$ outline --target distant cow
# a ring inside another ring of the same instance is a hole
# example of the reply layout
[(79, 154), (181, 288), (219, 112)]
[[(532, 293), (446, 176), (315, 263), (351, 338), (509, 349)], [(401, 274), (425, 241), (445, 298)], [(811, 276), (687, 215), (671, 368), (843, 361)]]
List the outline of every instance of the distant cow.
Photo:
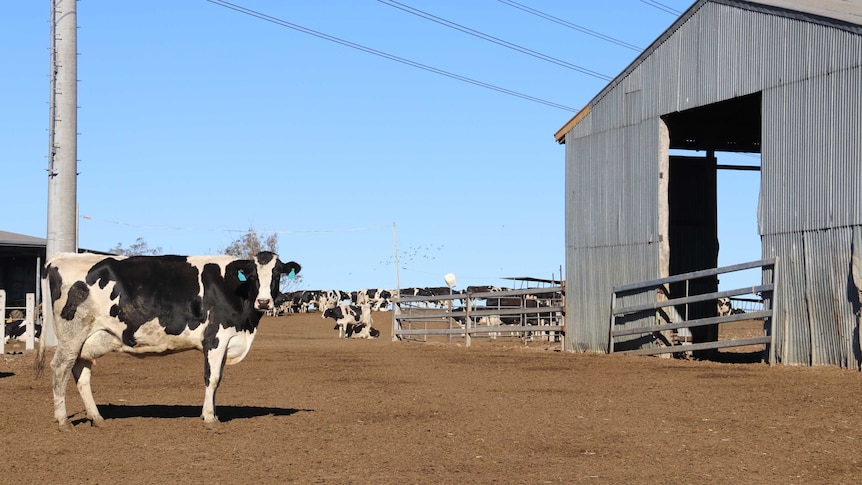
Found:
[(392, 296), (390, 291), (382, 289), (364, 289), (351, 293), (351, 298), (354, 304), (358, 305), (369, 304), (374, 311), (383, 311), (388, 310), (389, 301)]
[[(216, 423), (215, 394), (221, 380), (224, 366), (238, 363), (246, 356), (254, 339), (263, 312), (273, 308), (282, 274), (297, 274), (301, 266), (294, 262), (282, 263), (273, 252), (261, 252), (252, 260), (237, 259), (230, 256), (156, 256), (108, 257), (91, 254), (59, 254), (48, 262), (46, 276), (49, 286), (53, 323), (58, 343), (51, 365), (53, 376), (54, 416), (61, 429), (69, 429), (65, 401), (66, 387), (70, 374), (74, 376), (89, 419), (97, 426), (105, 422), (97, 409), (90, 385), (91, 368), (97, 358), (111, 352), (125, 352), (140, 356), (163, 354), (195, 349), (204, 352), (204, 380), (206, 387), (201, 416), (206, 423)], [(41, 339), (37, 354), (36, 369), (41, 372), (45, 353), (45, 339)]]
[(335, 320), (336, 324), (334, 329), (339, 331), (339, 338), (377, 338), (380, 332), (372, 327), (372, 322), (370, 305), (366, 304), (361, 306), (351, 305), (339, 305), (333, 308), (327, 309), (324, 313), (324, 318), (331, 318)]
[(741, 309), (733, 307), (731, 299), (726, 297), (718, 298), (717, 305), (717, 310), (718, 316), (727, 316), (729, 315), (745, 313), (745, 311)]
[(326, 290), (318, 292), (316, 304), (324, 319), (327, 318), (324, 314), (329, 309), (334, 308), (339, 305), (342, 301), (351, 299), (351, 295), (341, 290)]
[(313, 291), (302, 291), (297, 291), (279, 294), (275, 300), (276, 308), (269, 313), (275, 316), (279, 316), (285, 313), (306, 313), (309, 309), (310, 305), (316, 301), (317, 297), (317, 293)]

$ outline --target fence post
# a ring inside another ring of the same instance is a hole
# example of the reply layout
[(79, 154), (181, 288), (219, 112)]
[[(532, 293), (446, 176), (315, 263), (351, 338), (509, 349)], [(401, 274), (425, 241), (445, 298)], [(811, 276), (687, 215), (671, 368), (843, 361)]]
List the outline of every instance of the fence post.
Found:
[(4, 289), (0, 289), (0, 317), (2, 317), (2, 331), (0, 331), (0, 355), (5, 355), (5, 337), (6, 305), (6, 292)]
[(26, 294), (25, 326), (26, 330), (25, 339), (25, 350), (33, 350), (35, 347), (34, 343), (35, 341), (35, 293), (28, 293)]

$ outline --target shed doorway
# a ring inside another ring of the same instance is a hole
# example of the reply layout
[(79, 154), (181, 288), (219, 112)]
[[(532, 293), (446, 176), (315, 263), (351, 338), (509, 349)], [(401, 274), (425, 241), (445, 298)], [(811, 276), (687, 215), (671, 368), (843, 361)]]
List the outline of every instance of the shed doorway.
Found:
[[(660, 211), (665, 239), (663, 245), (662, 274), (669, 276), (761, 259), (762, 252), (757, 222), (760, 176), (759, 155), (750, 156), (761, 152), (761, 94), (756, 93), (723, 102), (669, 114), (663, 117), (662, 147), (666, 148), (661, 171), (669, 179), (661, 183), (664, 193), (661, 199), (665, 207)], [(685, 288), (679, 285), (670, 287), (670, 298), (678, 298), (689, 294), (712, 293), (720, 290), (719, 275), (698, 283), (700, 288)], [(717, 316), (716, 304), (703, 302), (685, 309), (688, 320)], [(718, 324), (691, 329), (694, 343), (718, 340)], [(745, 181), (741, 186), (719, 184), (728, 181)], [(727, 223), (730, 214), (740, 223)], [(711, 353), (697, 356), (703, 358), (715, 357)], [(727, 247), (721, 245), (727, 239)]]

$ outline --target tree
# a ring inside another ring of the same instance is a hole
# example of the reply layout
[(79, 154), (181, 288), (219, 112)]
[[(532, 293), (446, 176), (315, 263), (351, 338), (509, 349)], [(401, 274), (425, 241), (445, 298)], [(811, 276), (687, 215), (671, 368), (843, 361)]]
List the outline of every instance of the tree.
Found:
[(257, 254), (262, 251), (269, 251), (277, 253), (278, 241), (278, 234), (274, 233), (270, 234), (258, 233), (254, 228), (250, 228), (247, 233), (243, 234), (224, 249), (222, 253), (244, 259), (252, 259)]
[(162, 251), (162, 247), (149, 248), (148, 244), (142, 237), (138, 237), (135, 242), (127, 248), (123, 248), (122, 243), (118, 243), (115, 247), (108, 250), (108, 252), (118, 255), (125, 256), (154, 255), (159, 255)]

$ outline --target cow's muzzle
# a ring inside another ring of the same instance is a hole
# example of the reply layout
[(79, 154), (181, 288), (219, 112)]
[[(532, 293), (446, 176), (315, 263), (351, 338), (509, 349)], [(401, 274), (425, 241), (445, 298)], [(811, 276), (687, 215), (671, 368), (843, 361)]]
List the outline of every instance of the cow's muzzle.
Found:
[(257, 305), (256, 305), (259, 310), (266, 310), (270, 309), (272, 303), (272, 299), (257, 299)]

